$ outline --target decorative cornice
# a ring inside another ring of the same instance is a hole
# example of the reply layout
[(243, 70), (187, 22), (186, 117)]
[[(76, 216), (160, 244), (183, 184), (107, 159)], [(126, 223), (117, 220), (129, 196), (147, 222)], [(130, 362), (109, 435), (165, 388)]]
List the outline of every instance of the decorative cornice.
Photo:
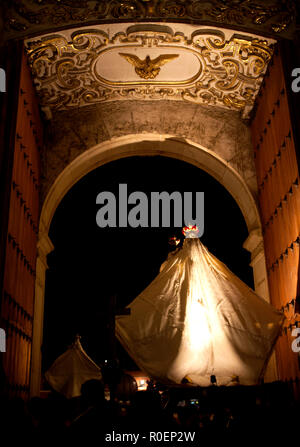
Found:
[[(25, 41), (27, 53), (42, 107), (49, 117), (54, 110), (65, 110), (99, 102), (128, 99), (171, 99), (189, 101), (196, 103), (213, 105), (241, 111), (246, 119), (251, 111), (273, 51), (273, 40), (261, 38), (257, 36), (237, 34), (233, 31), (188, 25), (121, 24), (74, 30), (70, 30)], [(124, 53), (134, 55), (135, 59), (142, 61), (168, 59), (168, 63), (159, 70), (154, 77), (145, 78), (123, 57)]]
[(4, 0), (5, 39), (27, 38), (37, 34), (54, 32), (63, 28), (86, 26), (103, 23), (139, 21), (160, 21), (194, 23), (201, 25), (219, 26), (238, 29), (244, 31), (276, 38), (276, 36), (291, 38), (295, 32), (297, 10), (294, 0), (226, 0), (209, 0), (205, 1), (193, 0)]
[(243, 249), (244, 248), (251, 253), (253, 259), (256, 257), (259, 252), (263, 250), (263, 244), (262, 246), (263, 240), (262, 232), (261, 228), (256, 228), (250, 232), (246, 240), (243, 245)]

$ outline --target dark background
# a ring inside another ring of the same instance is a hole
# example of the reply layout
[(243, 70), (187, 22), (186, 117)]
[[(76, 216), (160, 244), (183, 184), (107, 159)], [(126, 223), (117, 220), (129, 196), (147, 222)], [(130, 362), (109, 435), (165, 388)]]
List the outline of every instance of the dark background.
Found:
[[(251, 287), (253, 287), (253, 275), (250, 265), (250, 253), (241, 247), (248, 234), (246, 225), (240, 209), (228, 191), (208, 174), (193, 165), (174, 159), (163, 157), (131, 157), (112, 162), (94, 170), (78, 182), (66, 195), (57, 209), (52, 221), (49, 235), (56, 249), (48, 256), (49, 269), (46, 278), (45, 310), (43, 352), (43, 371), (47, 370), (57, 356), (63, 353), (72, 342), (78, 332), (82, 337), (81, 342), (88, 354), (99, 364), (110, 355), (109, 346), (105, 329), (107, 318), (105, 311), (109, 297), (116, 293), (118, 307), (123, 307), (130, 303), (156, 276), (169, 251), (168, 238), (174, 234), (181, 235), (181, 228), (99, 228), (96, 223), (96, 214), (100, 206), (96, 204), (96, 195), (103, 191), (112, 191), (118, 197), (119, 183), (128, 184), (128, 195), (134, 191), (144, 191), (150, 200), (150, 191), (166, 191), (170, 193), (174, 191), (204, 191), (205, 205), (204, 220), (205, 224), (204, 235), (200, 238), (210, 251)], [(117, 342), (117, 351), (122, 367), (129, 369), (138, 369)]]

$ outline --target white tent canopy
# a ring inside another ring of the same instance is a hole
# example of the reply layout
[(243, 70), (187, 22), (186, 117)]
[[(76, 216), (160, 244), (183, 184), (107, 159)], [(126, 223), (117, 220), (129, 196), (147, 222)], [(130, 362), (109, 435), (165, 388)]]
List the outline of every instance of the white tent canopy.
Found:
[(219, 385), (230, 385), (236, 376), (240, 383), (246, 385), (257, 384), (263, 374), (282, 325), (283, 315), (260, 297), (208, 251), (198, 238), (184, 240), (183, 247), (170, 254), (158, 275), (148, 287), (130, 304), (131, 314), (117, 317), (116, 328), (117, 337), (140, 368), (156, 379), (164, 383), (180, 384), (184, 378), (194, 385), (208, 386), (214, 374)]
[(50, 368), (45, 374), (46, 379), (53, 389), (69, 398), (80, 396), (81, 392), (81, 385), (91, 379), (102, 379), (101, 370), (86, 353), (82, 347), (79, 336), (77, 336), (75, 341), (69, 349), (56, 359)]

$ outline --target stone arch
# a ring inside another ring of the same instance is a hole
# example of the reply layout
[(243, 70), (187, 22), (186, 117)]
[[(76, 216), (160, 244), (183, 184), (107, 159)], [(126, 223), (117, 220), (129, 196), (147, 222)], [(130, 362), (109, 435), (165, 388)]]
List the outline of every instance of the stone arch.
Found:
[(45, 278), (47, 266), (47, 256), (54, 248), (48, 235), (52, 219), (56, 209), (68, 190), (87, 174), (98, 167), (114, 160), (132, 156), (158, 155), (176, 158), (194, 165), (209, 173), (228, 190), (238, 204), (245, 219), (249, 235), (243, 246), (251, 252), (251, 264), (253, 268), (255, 289), (264, 298), (269, 299), (267, 282), (267, 278), (259, 212), (254, 198), (245, 181), (237, 171), (215, 153), (190, 140), (169, 135), (147, 134), (137, 134), (112, 139), (88, 149), (72, 161), (57, 177), (53, 183), (44, 201), (41, 213), (39, 227), (39, 235), (37, 249), (36, 282), (31, 376), (31, 395), (39, 395), (41, 368), (41, 352), (43, 325), (44, 309)]

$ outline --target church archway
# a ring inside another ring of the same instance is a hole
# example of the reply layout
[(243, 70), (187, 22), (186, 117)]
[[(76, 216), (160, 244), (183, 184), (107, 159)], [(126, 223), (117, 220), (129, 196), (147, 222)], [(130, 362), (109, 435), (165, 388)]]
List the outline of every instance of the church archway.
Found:
[(52, 218), (58, 205), (67, 192), (75, 183), (92, 170), (111, 161), (126, 157), (140, 155), (161, 155), (182, 160), (194, 165), (205, 171), (212, 176), (226, 188), (236, 201), (246, 221), (249, 235), (244, 245), (252, 254), (252, 265), (254, 272), (254, 281), (257, 292), (268, 299), (267, 281), (259, 215), (255, 201), (244, 180), (236, 171), (214, 153), (190, 141), (176, 138), (169, 135), (145, 134), (141, 135), (132, 135), (115, 139), (96, 146), (86, 151), (67, 166), (54, 182), (44, 202), (40, 217), (37, 264), (36, 269), (36, 281), (34, 327), (31, 376), (31, 395), (39, 394), (41, 367), (41, 352), (43, 324), (45, 282), (45, 274), (47, 267), (47, 256), (54, 248), (48, 234)]

